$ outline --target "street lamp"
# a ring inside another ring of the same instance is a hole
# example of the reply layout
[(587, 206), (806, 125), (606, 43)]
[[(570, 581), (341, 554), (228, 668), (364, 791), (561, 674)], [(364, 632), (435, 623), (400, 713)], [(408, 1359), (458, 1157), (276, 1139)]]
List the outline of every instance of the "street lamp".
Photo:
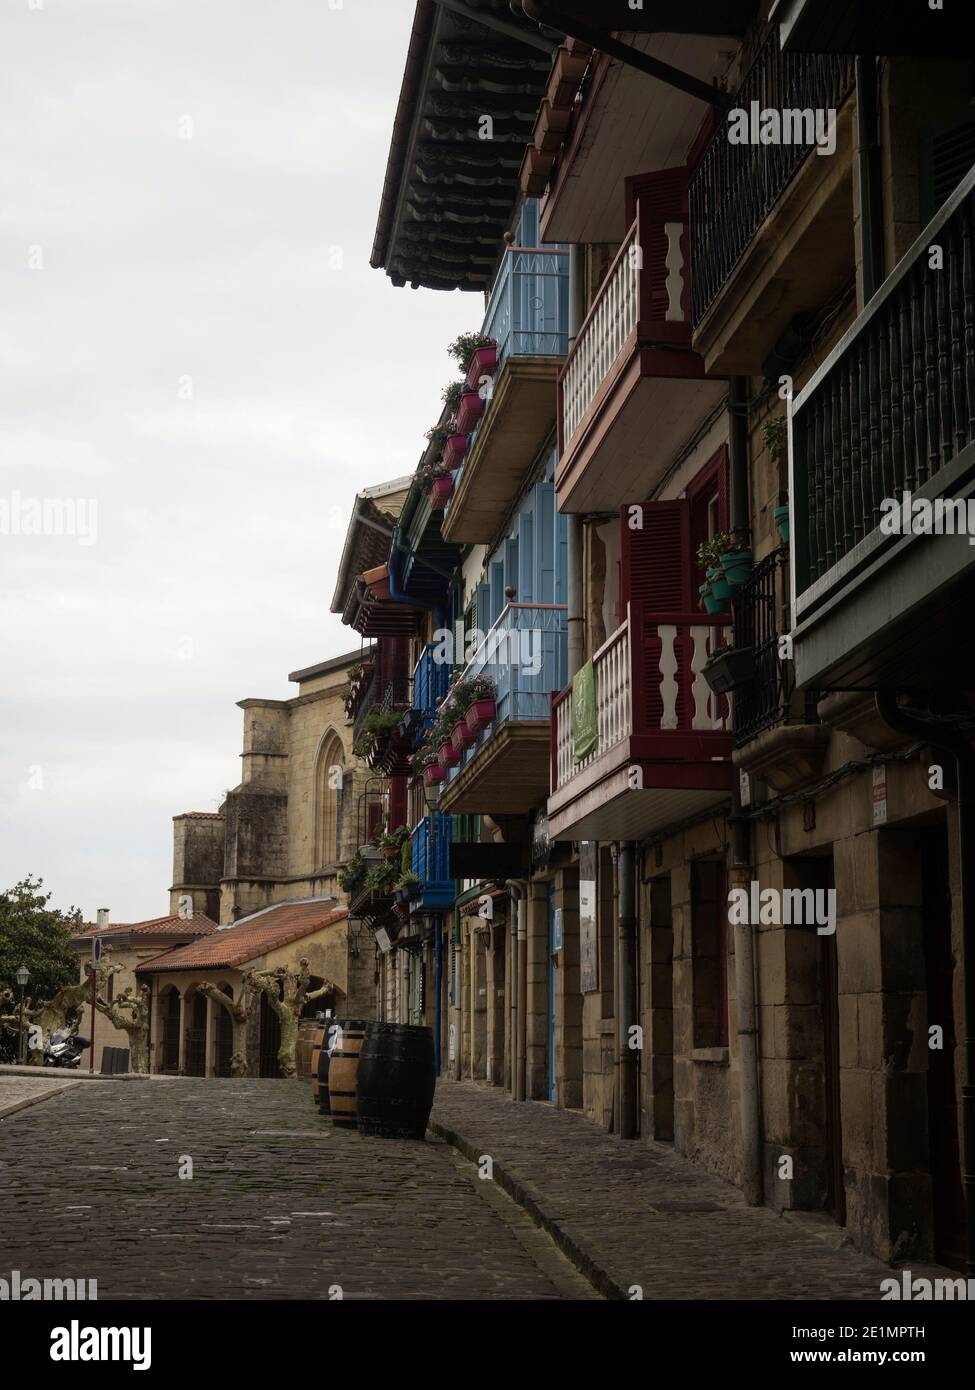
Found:
[(14, 977), (20, 991), (19, 1010), (19, 1061), (23, 1065), (25, 1036), (24, 1031), (24, 991), (30, 979), (30, 973), (26, 966), (22, 965), (16, 970)]
[(440, 787), (438, 783), (429, 784), (424, 776), (422, 785), (424, 800), (428, 811), (432, 813), (437, 809)]

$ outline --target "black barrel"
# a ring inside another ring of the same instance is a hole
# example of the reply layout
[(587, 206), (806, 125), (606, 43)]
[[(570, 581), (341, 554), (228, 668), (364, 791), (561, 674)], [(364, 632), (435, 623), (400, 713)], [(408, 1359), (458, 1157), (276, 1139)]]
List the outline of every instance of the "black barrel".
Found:
[(357, 1123), (360, 1134), (403, 1139), (423, 1140), (432, 1106), (435, 1087), (435, 1067), (433, 1034), (431, 1028), (393, 1023), (371, 1023), (361, 1049), (357, 1075)]

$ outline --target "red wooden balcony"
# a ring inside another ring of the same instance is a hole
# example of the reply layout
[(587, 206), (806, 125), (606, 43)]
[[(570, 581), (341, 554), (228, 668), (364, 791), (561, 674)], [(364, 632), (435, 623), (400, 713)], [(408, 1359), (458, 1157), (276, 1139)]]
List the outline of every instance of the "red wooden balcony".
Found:
[(725, 698), (712, 694), (701, 671), (719, 641), (728, 618), (693, 612), (658, 612), (644, 600), (629, 601), (626, 620), (593, 657), (598, 733), (596, 749), (577, 762), (573, 750), (571, 685), (553, 700), (551, 793), (548, 805), (550, 836), (555, 839), (638, 840), (723, 802), (733, 786), (729, 709)]
[(691, 304), (686, 169), (681, 166), (628, 180), (628, 200), (633, 213), (630, 229), (602, 284), (558, 378), (558, 463), (555, 482), (560, 511), (585, 512), (615, 509), (626, 497), (647, 496), (666, 471), (695, 421), (702, 419), (727, 389), (722, 381), (705, 379), (702, 359), (691, 350)]

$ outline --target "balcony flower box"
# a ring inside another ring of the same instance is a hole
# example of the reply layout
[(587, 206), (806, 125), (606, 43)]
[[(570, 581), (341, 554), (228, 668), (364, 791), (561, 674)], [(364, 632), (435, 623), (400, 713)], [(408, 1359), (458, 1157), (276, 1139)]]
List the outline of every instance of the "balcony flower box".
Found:
[(465, 717), (468, 729), (471, 735), (475, 737), (484, 729), (493, 722), (496, 716), (496, 700), (492, 698), (474, 700), (468, 708)]
[(446, 467), (450, 469), (456, 469), (461, 463), (466, 452), (468, 441), (467, 435), (461, 432), (448, 436), (444, 446), (443, 461)]
[(497, 344), (492, 344), (479, 347), (474, 350), (466, 369), (466, 385), (472, 391), (476, 391), (483, 375), (493, 376), (497, 366)]
[(461, 718), (452, 730), (451, 740), (454, 749), (460, 756), (474, 741), (476, 736), (468, 727), (465, 719)]
[(461, 396), (456, 416), (457, 431), (465, 435), (470, 433), (483, 411), (484, 405), (484, 399), (477, 390), (463, 392)]
[(443, 781), (446, 775), (446, 766), (437, 763), (427, 765), (424, 769), (424, 782), (429, 787), (437, 786)]
[(737, 648), (721, 647), (708, 659), (703, 668), (702, 673), (708, 685), (715, 694), (726, 694), (749, 684), (753, 681), (755, 674), (754, 651), (749, 647), (741, 647)]
[(451, 741), (447, 740), (440, 744), (437, 753), (438, 760), (440, 765), (445, 768), (449, 768), (454, 766), (460, 761), (460, 754), (456, 752)]
[(453, 491), (453, 477), (447, 476), (434, 478), (431, 487), (431, 506), (434, 511), (442, 510)]

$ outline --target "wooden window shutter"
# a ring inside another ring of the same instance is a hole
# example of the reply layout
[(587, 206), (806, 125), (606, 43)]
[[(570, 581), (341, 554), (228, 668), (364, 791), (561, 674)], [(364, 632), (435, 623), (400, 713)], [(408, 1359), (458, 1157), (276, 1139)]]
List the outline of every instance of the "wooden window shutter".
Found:
[[(692, 564), (690, 530), (690, 505), (686, 499), (643, 503), (638, 509), (628, 506), (621, 508), (620, 573), (620, 610), (623, 618), (630, 600), (643, 602), (649, 612), (690, 614), (695, 611), (692, 592)], [(642, 527), (634, 523), (641, 520)]]
[(638, 220), (638, 238), (641, 254), (638, 337), (642, 343), (667, 343), (689, 348), (691, 332), (691, 296), (688, 197), (688, 170), (685, 165), (631, 177), (626, 180), (626, 201), (630, 223)]

